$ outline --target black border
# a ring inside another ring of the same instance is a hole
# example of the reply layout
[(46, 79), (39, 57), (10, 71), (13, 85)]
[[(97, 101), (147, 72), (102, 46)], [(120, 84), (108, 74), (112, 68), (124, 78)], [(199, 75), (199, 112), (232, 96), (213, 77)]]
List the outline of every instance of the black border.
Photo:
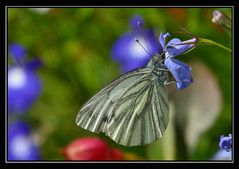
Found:
[[(43, 5), (54, 6), (58, 5), (61, 6), (67, 6), (67, 5), (71, 6), (75, 5), (76, 6), (123, 6), (136, 6), (136, 7), (149, 5), (150, 6), (184, 6), (203, 6), (205, 5), (210, 6), (214, 6), (219, 5), (217, 6), (228, 5), (232, 5), (236, 3), (232, 0), (231, 1), (227, 0), (213, 1), (208, 1), (206, 2), (202, 0), (192, 0), (194, 1), (183, 0), (177, 1), (179, 0), (162, 0), (158, 1), (154, 0), (142, 0), (118, 1), (100, 0), (102, 1), (95, 0), (81, 1), (75, 0), (61, 1), (47, 0), (49, 1), (37, 0), (33, 0), (35, 1), (31, 1), (30, 5), (39, 6)], [(7, 5), (10, 5), (25, 6), (29, 5), (29, 2), (27, 1), (8, 0)]]
[[(234, 36), (234, 44), (233, 48), (234, 54), (233, 62), (236, 63), (238, 53), (236, 49), (238, 49), (238, 31), (237, 33), (238, 27), (238, 9), (239, 3), (237, 6), (233, 5), (233, 2), (228, 2), (228, 1), (223, 2), (218, 0), (217, 5), (208, 6), (211, 7), (225, 7), (220, 5), (233, 6), (234, 8)], [(238, 81), (234, 78), (236, 71), (234, 71), (236, 68), (233, 64), (233, 74), (232, 73), (233, 79), (232, 87), (233, 101), (234, 119), (233, 119), (235, 127), (234, 128), (234, 134), (233, 136), (235, 145), (233, 144), (235, 150), (238, 150), (238, 145), (237, 147), (238, 140), (235, 140), (238, 138), (236, 130), (238, 129), (238, 125), (235, 121), (238, 117), (236, 109), (234, 109), (234, 101), (235, 95), (237, 88), (234, 82)], [(8, 5), (1, 6), (1, 16), (3, 16), (1, 20), (3, 23), (1, 24), (3, 28), (1, 32), (3, 37), (7, 38), (6, 31), (5, 19), (7, 18), (5, 11), (6, 7), (12, 7), (10, 6), (16, 7), (25, 7), (25, 5), (29, 6), (28, 2), (21, 2), (20, 6), (19, 6), (19, 2), (15, 2), (9, 1)], [(86, 162), (78, 161), (46, 161), (48, 160), (40, 161), (19, 161), (13, 162), (7, 161), (7, 157), (5, 156), (4, 161), (8, 163), (24, 163), (29, 162), (26, 164), (35, 163), (40, 164), (51, 163), (73, 163), (82, 164), (91, 163), (94, 161), (84, 161)], [(5, 72), (5, 79), (4, 83), (5, 89), (5, 95), (7, 95), (7, 84), (6, 80), (7, 76), (7, 53), (6, 48), (7, 50), (7, 45), (2, 37), (3, 42), (1, 43), (6, 45), (5, 46), (1, 45), (3, 48), (2, 52), (2, 56), (6, 57), (0, 57), (2, 59), (0, 62), (2, 65), (4, 62), (4, 66), (1, 66), (2, 72)], [(186, 2), (176, 1), (173, 6), (166, 6), (169, 7), (196, 7), (201, 6), (199, 7), (204, 7), (202, 1), (193, 2), (192, 6), (189, 4), (185, 5)], [(199, 163), (203, 162), (207, 164), (212, 167), (211, 163), (212, 164), (219, 163), (218, 161), (201, 161), (195, 160), (191, 161), (185, 161), (181, 163), (181, 161), (173, 161), (181, 164), (189, 163)], [(134, 5), (129, 7), (135, 7), (135, 8), (144, 7), (142, 1), (140, 0), (135, 0), (130, 2), (126, 3), (126, 5)], [(115, 5), (106, 6), (102, 6), (107, 2), (101, 1), (101, 6), (98, 7), (115, 7), (119, 5), (122, 7), (128, 7), (130, 6), (121, 6), (121, 2)], [(97, 6), (91, 6), (83, 2), (80, 4), (85, 6), (72, 6), (73, 8), (78, 7), (97, 7)], [(36, 1), (32, 1), (33, 5), (41, 5), (40, 8), (44, 3), (38, 0)], [(150, 161), (129, 161), (135, 163), (154, 163), (154, 161)], [(4, 108), (5, 116), (7, 116), (6, 109), (7, 101), (4, 95)], [(235, 154), (239, 152), (235, 151), (234, 156), (234, 160), (235, 165), (237, 162), (238, 156)], [(114, 161), (96, 161), (93, 163), (111, 163)], [(59, 0), (57, 6), (61, 7), (65, 7), (64, 3)], [(172, 162), (164, 161), (166, 162), (159, 161), (160, 165), (167, 166), (165, 165)], [(225, 162), (218, 165), (223, 165), (226, 163), (226, 165), (232, 167), (233, 163), (229, 162)], [(155, 5), (156, 2), (149, 2), (146, 7), (152, 6), (150, 5)], [(2, 144), (4, 151), (7, 143), (5, 139), (5, 146)], [(76, 2), (70, 5), (80, 5)], [(161, 2), (161, 5), (168, 5), (164, 2)], [(175, 166), (175, 162), (169, 165), (171, 166)], [(5, 133), (5, 137), (8, 135), (5, 131), (1, 133)], [(2, 131), (5, 127), (1, 127)], [(3, 102), (3, 96), (1, 100)], [(137, 5), (135, 6), (136, 2), (137, 1)], [(4, 122), (0, 124), (5, 124)], [(116, 161), (117, 163), (121, 161)], [(228, 4), (225, 5), (225, 2)], [(96, 5), (100, 3), (98, 2)], [(54, 5), (51, 7), (55, 7)], [(5, 154), (6, 155), (6, 151)]]
[[(238, 117), (238, 113), (237, 109), (238, 103), (237, 104), (235, 100), (236, 98), (236, 94), (238, 94), (238, 87), (236, 86), (239, 86), (238, 82), (238, 78), (234, 78), (236, 77), (235, 74), (239, 71), (237, 70), (239, 66), (238, 63), (238, 57), (237, 57), (239, 53), (238, 52), (238, 45), (239, 47), (238, 40), (239, 36), (238, 32), (239, 28), (238, 26), (239, 24), (238, 20), (239, 16), (238, 17), (239, 11), (239, 3), (238, 3), (234, 10), (234, 28), (233, 26), (234, 32), (234, 44), (233, 49), (234, 55), (233, 60), (234, 64), (233, 77), (233, 84), (232, 88), (233, 96), (233, 108), (234, 114), (233, 112), (234, 118), (233, 116), (234, 120), (234, 150), (239, 150), (238, 143), (239, 143), (238, 138), (238, 122), (239, 118)], [(239, 157), (238, 156), (238, 151), (235, 151), (234, 155), (235, 161), (235, 165), (236, 163), (238, 167), (239, 166), (238, 161)]]

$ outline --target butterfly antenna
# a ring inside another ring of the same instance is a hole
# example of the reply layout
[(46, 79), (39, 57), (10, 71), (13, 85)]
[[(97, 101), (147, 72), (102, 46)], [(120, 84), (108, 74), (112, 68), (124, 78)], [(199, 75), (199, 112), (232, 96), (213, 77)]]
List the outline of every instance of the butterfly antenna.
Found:
[(193, 36), (191, 37), (196, 37), (196, 35), (190, 32), (186, 29), (184, 27), (180, 27), (181, 30), (187, 34)]
[[(148, 50), (147, 54), (148, 53), (149, 53), (151, 57), (152, 55), (147, 42), (145, 36), (144, 32), (142, 28), (141, 22), (139, 20), (137, 23), (140, 30), (140, 32), (141, 32), (145, 42), (146, 46)], [(141, 46), (142, 46), (142, 45), (141, 44)]]
[[(161, 62), (158, 63), (161, 63), (165, 61), (167, 59), (165, 58), (159, 61)], [(161, 56), (166, 52), (164, 52), (159, 56)]]
[(153, 55), (147, 51), (144, 46), (140, 43), (138, 39), (135, 39), (136, 42), (143, 48), (145, 52), (149, 54), (151, 56)]

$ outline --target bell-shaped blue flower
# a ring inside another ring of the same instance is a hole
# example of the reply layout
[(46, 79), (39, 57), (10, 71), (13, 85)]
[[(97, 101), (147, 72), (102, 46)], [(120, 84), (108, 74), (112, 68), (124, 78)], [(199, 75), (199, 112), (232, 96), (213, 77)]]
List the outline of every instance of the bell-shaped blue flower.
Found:
[(175, 59), (173, 58), (176, 56), (182, 54), (191, 49), (195, 47), (196, 39), (196, 38), (191, 39), (186, 41), (182, 41), (179, 39), (175, 38), (171, 40), (166, 44), (166, 37), (170, 36), (170, 34), (169, 33), (163, 34), (161, 33), (159, 37), (159, 41), (163, 50), (165, 53), (165, 61), (164, 63), (166, 67), (167, 67), (174, 77), (176, 81), (177, 90), (178, 89), (183, 89), (187, 87), (193, 82), (191, 68), (187, 65), (186, 64)]
[(29, 126), (25, 123), (20, 121), (17, 121), (17, 122), (10, 124), (8, 128), (8, 160), (39, 160), (40, 158), (40, 151), (38, 146), (32, 137), (31, 138)]
[(170, 71), (174, 77), (176, 81), (177, 90), (178, 89), (183, 89), (189, 86), (193, 81), (191, 74), (191, 68), (189, 66), (182, 62), (173, 58), (169, 57), (170, 58), (165, 59), (164, 65), (165, 63), (165, 65)]
[[(121, 70), (122, 72), (126, 72), (143, 66), (150, 60), (151, 56), (152, 55), (158, 53), (159, 55), (162, 51), (162, 49), (155, 37), (155, 32), (151, 29), (144, 29), (143, 26), (143, 19), (138, 16), (133, 16), (130, 22), (132, 28), (132, 32), (128, 32), (122, 35), (114, 44), (112, 48), (112, 58), (121, 65)], [(147, 49), (150, 54), (147, 53), (135, 40), (135, 39), (139, 39), (137, 40)], [(140, 23), (142, 30), (142, 32), (140, 29), (138, 23)]]
[(220, 138), (219, 147), (224, 150), (226, 151), (230, 151), (232, 146), (232, 138), (230, 133), (229, 136), (227, 136), (221, 135)]
[(32, 60), (29, 62), (25, 62), (25, 52), (24, 48), (17, 44), (13, 44), (10, 48), (10, 54), (15, 62), (15, 64), (9, 66), (8, 71), (8, 112), (11, 113), (23, 113), (27, 112), (33, 103), (39, 95), (41, 91), (41, 82), (35, 71), (37, 68), (41, 66), (41, 61), (37, 59)]

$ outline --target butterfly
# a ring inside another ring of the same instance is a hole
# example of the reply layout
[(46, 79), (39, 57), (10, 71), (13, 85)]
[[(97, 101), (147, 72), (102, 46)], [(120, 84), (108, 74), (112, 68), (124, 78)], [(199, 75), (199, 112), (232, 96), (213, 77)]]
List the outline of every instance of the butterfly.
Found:
[(78, 113), (76, 119), (76, 124), (80, 127), (96, 133), (102, 132), (104, 133), (117, 143), (126, 146), (136, 146), (149, 144), (159, 139), (163, 134), (167, 127), (169, 119), (169, 115), (168, 94), (166, 86), (169, 76), (168, 78), (167, 70), (162, 63), (161, 55), (157, 54), (152, 56), (150, 61), (144, 67), (133, 70), (124, 74), (112, 82), (101, 90), (87, 102), (83, 106)]

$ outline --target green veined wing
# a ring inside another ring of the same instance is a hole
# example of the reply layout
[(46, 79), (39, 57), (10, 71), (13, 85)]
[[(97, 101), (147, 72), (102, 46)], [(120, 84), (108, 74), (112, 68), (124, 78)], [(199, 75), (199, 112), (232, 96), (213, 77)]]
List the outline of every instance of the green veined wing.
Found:
[(148, 76), (150, 73), (149, 69), (144, 68), (140, 68), (127, 73), (123, 75), (111, 83), (90, 99), (89, 101), (85, 103), (77, 115), (76, 120), (76, 124), (81, 127), (90, 131), (98, 133), (101, 132), (105, 132), (106, 127), (108, 119), (110, 116), (114, 107), (119, 99), (132, 83), (138, 80), (144, 76)]
[(132, 146), (148, 144), (156, 140), (163, 135), (163, 133), (167, 126), (168, 122), (168, 97), (166, 88), (151, 71), (146, 68), (139, 69), (126, 73), (103, 89), (85, 104), (77, 115), (76, 122), (78, 126), (96, 133), (103, 132), (116, 142), (123, 145)]
[(139, 82), (132, 85), (118, 101), (114, 108), (107, 127), (107, 135), (112, 138), (115, 142), (127, 146), (132, 146), (143, 145), (151, 143), (155, 141), (162, 136), (168, 124), (168, 111), (169, 113), (167, 88), (163, 84), (157, 80), (153, 80), (152, 77), (156, 75), (151, 74), (146, 81), (142, 80)]

